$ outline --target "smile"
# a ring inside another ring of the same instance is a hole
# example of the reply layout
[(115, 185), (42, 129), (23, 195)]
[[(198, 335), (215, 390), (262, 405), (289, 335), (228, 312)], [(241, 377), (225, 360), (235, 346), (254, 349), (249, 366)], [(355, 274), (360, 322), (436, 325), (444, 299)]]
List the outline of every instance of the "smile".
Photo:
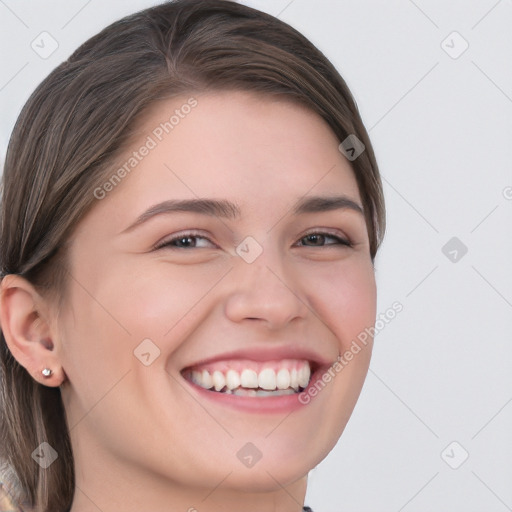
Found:
[(248, 397), (271, 397), (296, 394), (301, 392), (308, 386), (312, 374), (315, 368), (315, 363), (306, 360), (287, 359), (261, 362), (246, 360), (233, 360), (219, 361), (209, 364), (185, 369), (182, 373), (184, 378), (203, 389), (220, 393)]

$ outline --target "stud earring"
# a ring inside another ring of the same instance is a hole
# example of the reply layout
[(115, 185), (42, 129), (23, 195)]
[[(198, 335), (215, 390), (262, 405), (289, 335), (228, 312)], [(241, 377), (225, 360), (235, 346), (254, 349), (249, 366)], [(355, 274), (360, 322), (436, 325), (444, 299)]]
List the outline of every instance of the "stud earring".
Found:
[(42, 371), (43, 376), (47, 378), (51, 376), (53, 372), (52, 371), (52, 370), (48, 368), (44, 368)]

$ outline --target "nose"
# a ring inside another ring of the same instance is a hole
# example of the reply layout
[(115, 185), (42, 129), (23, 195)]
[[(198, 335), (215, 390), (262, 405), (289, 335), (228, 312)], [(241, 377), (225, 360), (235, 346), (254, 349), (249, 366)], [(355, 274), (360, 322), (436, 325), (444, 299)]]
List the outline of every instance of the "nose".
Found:
[(291, 269), (287, 269), (274, 258), (272, 259), (263, 256), (264, 252), (256, 261), (249, 263), (239, 259), (231, 276), (231, 290), (225, 303), (225, 314), (232, 322), (258, 321), (261, 325), (273, 330), (281, 328), (291, 322), (305, 317), (308, 310), (305, 297), (301, 296), (298, 278), (294, 276)]

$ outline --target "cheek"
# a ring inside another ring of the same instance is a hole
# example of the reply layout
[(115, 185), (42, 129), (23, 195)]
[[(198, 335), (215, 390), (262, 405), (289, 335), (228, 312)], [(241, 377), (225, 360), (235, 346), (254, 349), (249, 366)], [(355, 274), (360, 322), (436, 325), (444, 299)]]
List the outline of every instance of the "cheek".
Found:
[(304, 272), (303, 285), (312, 308), (340, 342), (340, 350), (345, 350), (356, 337), (367, 328), (374, 325), (376, 314), (376, 285), (374, 271), (371, 261), (362, 258), (339, 262), (338, 264), (308, 269), (308, 272)]
[(134, 355), (132, 346), (134, 339), (129, 326), (124, 319), (119, 316), (116, 303), (112, 303), (96, 290), (90, 291), (77, 284), (72, 287), (70, 302), (73, 306), (61, 316), (63, 344), (63, 363), (66, 374), (73, 385), (88, 402), (94, 403), (127, 371), (130, 358)]
[[(80, 383), (85, 375), (93, 376), (99, 387), (107, 385), (103, 380), (104, 375), (116, 375), (116, 369), (127, 369), (138, 363), (134, 356), (134, 351), (146, 337), (151, 339), (159, 349), (168, 353), (174, 351), (173, 340), (182, 339), (196, 325), (201, 309), (201, 303), (229, 269), (226, 265), (184, 265), (177, 267), (160, 260), (126, 265), (105, 264), (103, 271), (99, 271), (101, 265), (96, 265), (96, 274), (93, 279), (88, 278), (87, 272), (76, 272), (77, 278), (72, 287), (69, 300), (73, 307), (64, 315), (62, 335), (65, 342), (63, 352), (69, 377)], [(82, 383), (89, 388), (87, 382)]]
[[(203, 318), (205, 306), (214, 294), (215, 286), (229, 270), (229, 266), (212, 264), (198, 265), (174, 265), (161, 260), (134, 265), (110, 277), (108, 282), (102, 283), (101, 298), (119, 322), (131, 333), (128, 337), (126, 332), (117, 333), (123, 338), (118, 341), (118, 347), (113, 349), (114, 354), (128, 344), (129, 356), (133, 357), (133, 352), (144, 339), (148, 338), (167, 356), (174, 352)], [(114, 340), (106, 340), (110, 343)]]

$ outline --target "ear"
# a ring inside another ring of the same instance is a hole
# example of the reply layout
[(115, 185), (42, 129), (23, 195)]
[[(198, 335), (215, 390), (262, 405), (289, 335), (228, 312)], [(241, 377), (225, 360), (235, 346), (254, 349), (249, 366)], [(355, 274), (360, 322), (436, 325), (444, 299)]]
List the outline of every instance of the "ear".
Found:
[[(50, 309), (45, 301), (30, 282), (20, 276), (13, 274), (9, 274), (3, 278), (0, 287), (0, 325), (10, 351), (19, 364), (25, 368), (36, 381), (46, 386), (57, 387), (63, 383), (66, 377), (54, 345), (54, 334), (51, 330), (51, 319), (49, 315)], [(51, 375), (47, 377), (42, 373), (43, 369), (51, 369)]]

